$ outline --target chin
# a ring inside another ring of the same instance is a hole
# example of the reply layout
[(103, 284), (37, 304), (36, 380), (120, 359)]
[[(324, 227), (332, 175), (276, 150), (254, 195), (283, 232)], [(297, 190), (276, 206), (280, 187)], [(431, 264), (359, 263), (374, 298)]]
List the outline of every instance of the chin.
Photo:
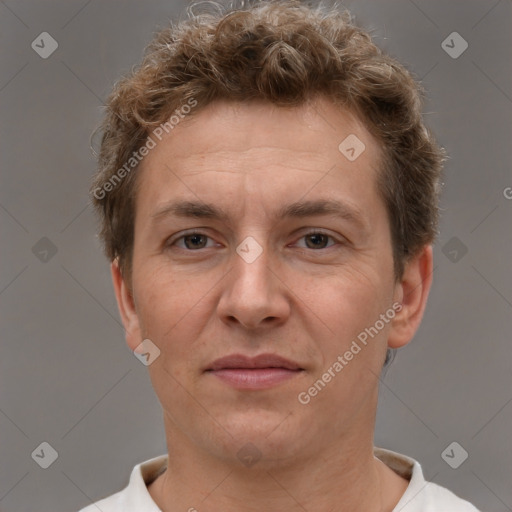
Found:
[(312, 429), (300, 428), (294, 423), (298, 420), (296, 415), (292, 415), (287, 411), (272, 411), (253, 410), (245, 412), (238, 412), (218, 418), (220, 423), (225, 429), (222, 441), (215, 446), (222, 449), (223, 453), (219, 454), (222, 458), (227, 457), (243, 463), (246, 456), (253, 461), (258, 460), (258, 468), (263, 469), (275, 468), (297, 458), (298, 454), (307, 452), (314, 445), (314, 440), (311, 436)]

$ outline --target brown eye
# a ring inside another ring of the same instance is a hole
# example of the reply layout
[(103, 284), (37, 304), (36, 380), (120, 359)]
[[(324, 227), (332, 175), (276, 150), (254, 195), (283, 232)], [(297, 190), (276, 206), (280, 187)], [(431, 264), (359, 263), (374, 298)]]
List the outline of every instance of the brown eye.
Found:
[(188, 249), (200, 249), (206, 247), (208, 237), (199, 233), (195, 234), (187, 235), (183, 237), (185, 247)]
[(211, 248), (215, 245), (213, 239), (206, 235), (202, 233), (198, 232), (190, 232), (176, 239), (172, 242), (168, 243), (168, 247), (176, 246), (180, 249), (191, 251), (207, 248)]
[(321, 249), (325, 248), (329, 238), (329, 236), (322, 233), (314, 233), (306, 235), (305, 238), (306, 242), (306, 246), (311, 249)]
[[(344, 245), (341, 241), (328, 234), (321, 231), (312, 231), (303, 236), (299, 239), (298, 246), (302, 248), (311, 249), (326, 249), (332, 246), (337, 245)], [(304, 240), (306, 242), (301, 242)]]

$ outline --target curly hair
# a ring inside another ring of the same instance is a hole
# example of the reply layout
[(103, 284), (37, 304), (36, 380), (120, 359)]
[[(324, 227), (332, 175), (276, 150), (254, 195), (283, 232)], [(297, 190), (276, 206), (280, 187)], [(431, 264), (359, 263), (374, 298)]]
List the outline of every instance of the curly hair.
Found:
[(154, 130), (185, 104), (195, 105), (191, 117), (203, 107), (219, 99), (239, 101), (263, 100), (278, 106), (299, 106), (315, 95), (322, 95), (333, 103), (354, 112), (381, 145), (383, 157), (376, 182), (389, 216), (396, 278), (401, 277), (406, 260), (435, 239), (437, 229), (439, 185), (444, 153), (424, 124), (422, 117), (423, 89), (406, 68), (384, 53), (373, 43), (369, 34), (353, 23), (350, 13), (335, 6), (308, 5), (297, 0), (265, 0), (234, 8), (210, 2), (215, 11), (191, 16), (158, 32), (147, 48), (142, 63), (116, 84), (107, 102), (99, 154), (99, 167), (91, 187), (92, 199), (101, 219), (101, 235), (107, 256), (113, 261), (117, 257), (123, 275), (130, 278), (134, 236), (135, 202), (137, 173), (125, 165), (129, 160), (135, 170)]

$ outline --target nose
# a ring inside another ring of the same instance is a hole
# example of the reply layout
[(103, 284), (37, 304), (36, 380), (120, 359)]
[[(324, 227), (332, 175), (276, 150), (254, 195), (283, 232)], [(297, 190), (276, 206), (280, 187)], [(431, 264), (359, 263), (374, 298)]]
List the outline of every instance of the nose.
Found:
[(289, 289), (279, 273), (275, 260), (271, 255), (269, 249), (262, 247), (262, 251), (256, 259), (245, 258), (243, 252), (234, 252), (232, 258), (232, 269), (222, 282), (223, 289), (217, 308), (218, 314), (222, 321), (231, 325), (237, 324), (251, 330), (260, 328), (282, 325), (290, 315)]

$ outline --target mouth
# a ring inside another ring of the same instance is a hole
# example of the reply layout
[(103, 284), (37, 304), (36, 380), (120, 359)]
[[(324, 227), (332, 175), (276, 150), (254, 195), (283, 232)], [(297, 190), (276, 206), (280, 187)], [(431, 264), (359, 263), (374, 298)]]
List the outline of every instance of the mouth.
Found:
[(238, 389), (254, 390), (270, 388), (291, 379), (304, 372), (304, 369), (294, 362), (286, 359), (274, 354), (262, 354), (253, 358), (238, 354), (235, 354), (215, 360), (204, 372), (209, 373), (229, 385)]

